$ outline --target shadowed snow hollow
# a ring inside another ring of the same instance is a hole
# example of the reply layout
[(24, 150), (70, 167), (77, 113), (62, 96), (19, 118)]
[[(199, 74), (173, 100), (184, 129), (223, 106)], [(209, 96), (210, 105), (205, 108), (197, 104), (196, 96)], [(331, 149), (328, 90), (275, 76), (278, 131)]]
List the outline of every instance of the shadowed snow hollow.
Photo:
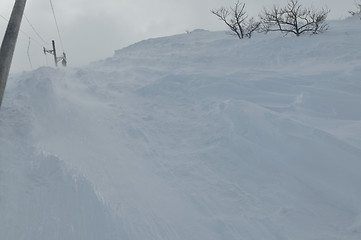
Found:
[(318, 36), (284, 37), (277, 34), (259, 35), (240, 41), (221, 32), (196, 31), (186, 34), (143, 41), (116, 52), (115, 56), (80, 69), (55, 70), (47, 68), (12, 76), (9, 82), (0, 118), (0, 233), (7, 239), (47, 240), (52, 239), (155, 239), (196, 239), (319, 240), (342, 239), (355, 240), (361, 238), (361, 174), (361, 82), (360, 21), (354, 17), (341, 21), (330, 22), (330, 31)]

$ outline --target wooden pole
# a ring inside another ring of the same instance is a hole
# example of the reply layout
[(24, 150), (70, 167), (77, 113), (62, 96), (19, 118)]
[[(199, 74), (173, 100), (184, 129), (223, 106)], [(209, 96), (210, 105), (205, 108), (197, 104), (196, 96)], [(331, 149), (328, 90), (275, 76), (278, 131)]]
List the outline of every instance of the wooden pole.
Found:
[(53, 52), (55, 64), (56, 68), (58, 65), (58, 61), (56, 51), (55, 45), (55, 41), (53, 40), (52, 39)]
[(21, 21), (23, 16), (24, 10), (26, 4), (26, 0), (16, 0), (13, 9), (1, 47), (0, 52), (0, 109), (2, 102), (4, 93), (9, 73), (18, 35), (20, 29)]

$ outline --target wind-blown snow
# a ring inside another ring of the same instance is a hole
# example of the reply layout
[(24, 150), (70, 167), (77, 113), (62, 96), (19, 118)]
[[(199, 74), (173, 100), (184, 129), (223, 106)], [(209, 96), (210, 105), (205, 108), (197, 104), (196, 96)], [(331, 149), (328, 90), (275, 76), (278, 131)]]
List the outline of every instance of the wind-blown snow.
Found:
[(361, 233), (361, 78), (361, 22), (357, 17), (331, 22), (329, 31), (321, 35), (296, 37), (258, 34), (251, 39), (239, 40), (222, 32), (199, 30), (186, 34), (143, 41), (116, 52), (113, 57), (79, 69), (59, 69), (43, 68), (10, 77), (0, 115), (0, 227), (1, 239), (47, 240), (52, 239), (129, 239), (133, 240), (156, 239), (210, 239), (304, 240), (361, 239)]

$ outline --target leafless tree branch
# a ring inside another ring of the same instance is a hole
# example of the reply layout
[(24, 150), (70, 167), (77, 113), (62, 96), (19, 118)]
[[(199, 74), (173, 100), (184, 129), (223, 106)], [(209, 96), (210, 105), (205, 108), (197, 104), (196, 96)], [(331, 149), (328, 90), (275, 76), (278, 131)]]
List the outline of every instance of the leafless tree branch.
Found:
[(305, 33), (316, 34), (326, 31), (328, 27), (325, 21), (329, 12), (331, 12), (328, 9), (324, 8), (320, 10), (317, 10), (313, 8), (303, 8), (301, 4), (296, 0), (290, 0), (286, 6), (282, 8), (275, 6), (271, 9), (264, 9), (263, 13), (260, 16), (262, 23), (261, 29), (265, 32), (278, 31), (284, 32), (285, 34), (292, 33), (298, 36)]
[(243, 39), (245, 37), (251, 38), (253, 32), (257, 30), (260, 26), (260, 22), (258, 22), (253, 18), (248, 19), (248, 15), (246, 14), (245, 7), (245, 3), (242, 3), (238, 0), (234, 7), (226, 8), (223, 7), (219, 9), (210, 11), (226, 24), (233, 34), (237, 35), (239, 39)]
[(354, 2), (357, 9), (357, 11), (349, 11), (349, 12), (352, 16), (357, 15), (361, 15), (361, 0), (355, 0)]

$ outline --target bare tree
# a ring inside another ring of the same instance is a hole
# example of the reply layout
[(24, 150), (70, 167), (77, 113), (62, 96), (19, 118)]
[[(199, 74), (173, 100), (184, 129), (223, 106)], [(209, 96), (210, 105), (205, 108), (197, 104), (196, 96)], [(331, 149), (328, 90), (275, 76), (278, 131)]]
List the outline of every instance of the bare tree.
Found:
[(250, 38), (252, 37), (252, 33), (258, 30), (259, 30), (259, 28), (261, 24), (261, 22), (259, 21), (257, 21), (253, 18), (255, 17), (251, 17), (247, 22), (245, 26), (245, 35), (249, 38)]
[(355, 0), (354, 2), (357, 8), (357, 11), (349, 11), (349, 12), (352, 16), (357, 15), (361, 15), (361, 0)]
[(233, 34), (237, 35), (239, 39), (243, 39), (245, 37), (251, 38), (253, 32), (257, 30), (261, 23), (256, 21), (252, 18), (248, 19), (248, 15), (246, 14), (245, 7), (245, 3), (242, 3), (238, 0), (234, 7), (227, 8), (223, 7), (219, 9), (210, 11), (215, 15), (227, 25)]
[(275, 31), (279, 31), (283, 32), (287, 34), (292, 33), (298, 36), (305, 33), (316, 34), (321, 33), (327, 30), (328, 26), (325, 22), (327, 16), (330, 11), (326, 8), (322, 8), (321, 10), (317, 10), (313, 8), (303, 8), (301, 4), (296, 0), (291, 0), (285, 7), (281, 8), (282, 7), (273, 6), (273, 8), (268, 10), (264, 8), (264, 12), (260, 16), (262, 23), (262, 30), (266, 32)]

